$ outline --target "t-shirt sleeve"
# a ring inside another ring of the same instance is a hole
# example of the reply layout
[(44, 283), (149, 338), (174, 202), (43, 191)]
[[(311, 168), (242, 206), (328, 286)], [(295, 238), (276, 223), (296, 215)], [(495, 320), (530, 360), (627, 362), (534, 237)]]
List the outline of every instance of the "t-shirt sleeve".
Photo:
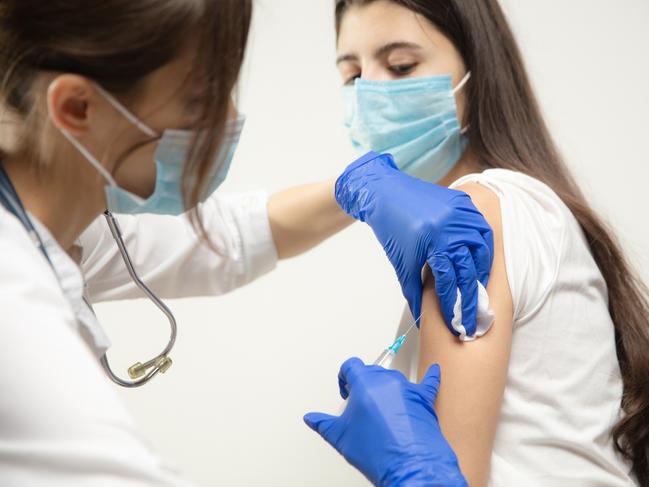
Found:
[(535, 179), (524, 174), (502, 169), (492, 169), (479, 174), (468, 175), (455, 182), (451, 187), (456, 189), (464, 184), (472, 182), (483, 185), (491, 190), (499, 197), (503, 230), (503, 239), (506, 269), (514, 307), (514, 325), (522, 324), (539, 309), (548, 296), (557, 276), (563, 248), (569, 211), (555, 193), (546, 185)]

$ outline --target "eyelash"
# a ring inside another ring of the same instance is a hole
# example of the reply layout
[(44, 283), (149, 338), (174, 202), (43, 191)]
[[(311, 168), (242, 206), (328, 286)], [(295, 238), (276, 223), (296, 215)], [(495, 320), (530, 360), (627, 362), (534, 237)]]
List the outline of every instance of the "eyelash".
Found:
[[(417, 67), (418, 63), (413, 63), (409, 64), (405, 64), (392, 66), (388, 66), (388, 70), (397, 76), (405, 76), (409, 74)], [(360, 78), (360, 73), (349, 78), (345, 81), (345, 85), (352, 85), (356, 79)]]
[(355, 74), (355, 75), (347, 79), (344, 84), (347, 85), (352, 85), (356, 79), (360, 78), (360, 74)]
[(394, 74), (398, 76), (404, 76), (410, 73), (416, 68), (417, 64), (418, 63), (412, 63), (410, 64), (406, 64), (391, 66), (388, 69)]

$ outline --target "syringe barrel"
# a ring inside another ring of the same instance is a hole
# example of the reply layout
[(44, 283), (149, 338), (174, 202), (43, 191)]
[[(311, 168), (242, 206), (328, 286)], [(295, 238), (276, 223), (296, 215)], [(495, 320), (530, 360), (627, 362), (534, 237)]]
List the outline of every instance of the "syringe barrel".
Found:
[(376, 360), (373, 365), (376, 365), (381, 366), (385, 368), (389, 368), (394, 358), (394, 355), (390, 349), (385, 349), (381, 354)]

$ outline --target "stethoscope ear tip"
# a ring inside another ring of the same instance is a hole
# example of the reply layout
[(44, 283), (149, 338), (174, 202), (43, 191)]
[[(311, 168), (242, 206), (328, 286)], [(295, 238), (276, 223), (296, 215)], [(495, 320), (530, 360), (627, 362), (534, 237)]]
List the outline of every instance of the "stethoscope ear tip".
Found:
[(134, 380), (138, 379), (144, 376), (147, 372), (147, 370), (153, 367), (160, 373), (164, 373), (170, 368), (173, 363), (170, 357), (163, 355), (156, 358), (143, 364), (138, 362), (129, 367), (128, 372), (129, 377)]

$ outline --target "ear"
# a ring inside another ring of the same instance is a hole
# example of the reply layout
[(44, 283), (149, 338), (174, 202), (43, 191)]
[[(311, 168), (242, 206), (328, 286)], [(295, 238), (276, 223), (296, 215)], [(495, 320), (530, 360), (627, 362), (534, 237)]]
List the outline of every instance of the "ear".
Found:
[(93, 106), (91, 102), (96, 96), (96, 91), (89, 80), (81, 76), (70, 74), (65, 74), (56, 77), (50, 84), (47, 91), (47, 106), (50, 119), (57, 128), (66, 130), (76, 138), (83, 135), (89, 130), (91, 110)]

